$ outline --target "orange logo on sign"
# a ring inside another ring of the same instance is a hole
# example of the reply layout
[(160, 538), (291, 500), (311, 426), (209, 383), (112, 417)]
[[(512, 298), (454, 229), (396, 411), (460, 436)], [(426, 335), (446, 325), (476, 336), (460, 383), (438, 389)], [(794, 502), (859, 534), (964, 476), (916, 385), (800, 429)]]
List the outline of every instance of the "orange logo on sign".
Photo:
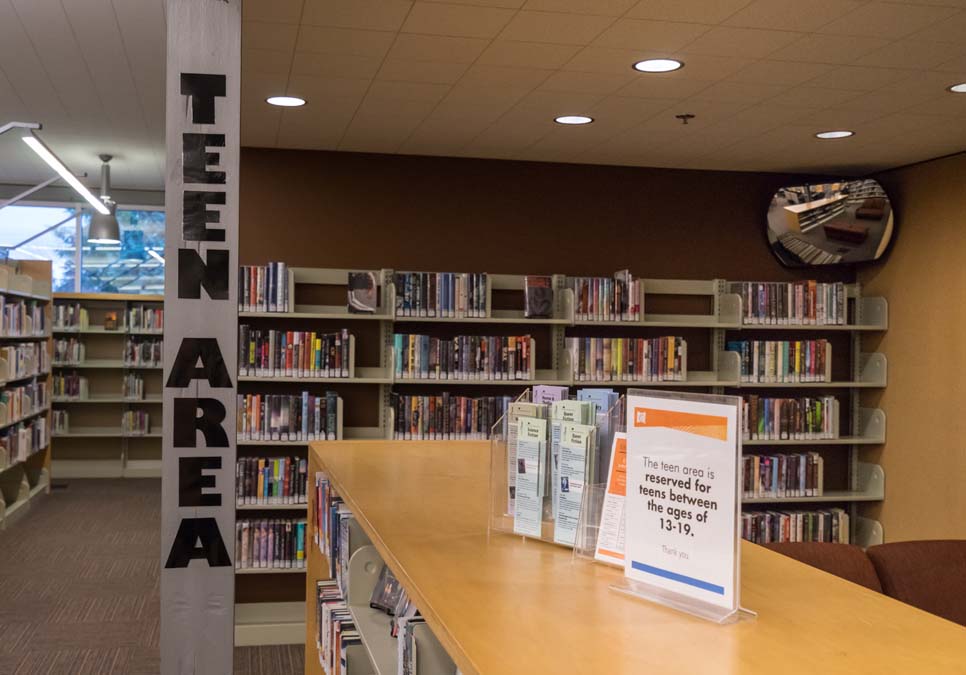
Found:
[(635, 407), (633, 417), (633, 423), (636, 428), (663, 427), (724, 441), (727, 437), (727, 417)]

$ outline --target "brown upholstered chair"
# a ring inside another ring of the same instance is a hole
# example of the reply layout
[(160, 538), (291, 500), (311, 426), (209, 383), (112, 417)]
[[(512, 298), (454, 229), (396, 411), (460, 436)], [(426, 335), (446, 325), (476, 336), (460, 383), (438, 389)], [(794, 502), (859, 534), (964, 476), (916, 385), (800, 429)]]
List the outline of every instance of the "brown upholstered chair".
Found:
[(885, 212), (886, 199), (879, 197), (866, 198), (857, 210), (855, 214), (856, 218), (877, 220), (882, 218)]
[(765, 543), (764, 547), (857, 584), (879, 592), (883, 591), (876, 571), (865, 552), (860, 547), (851, 545), (815, 542), (803, 542), (789, 543)]
[(925, 540), (891, 543), (870, 547), (867, 553), (874, 566), (882, 586), (883, 592), (896, 599), (959, 624), (966, 626), (966, 540)]

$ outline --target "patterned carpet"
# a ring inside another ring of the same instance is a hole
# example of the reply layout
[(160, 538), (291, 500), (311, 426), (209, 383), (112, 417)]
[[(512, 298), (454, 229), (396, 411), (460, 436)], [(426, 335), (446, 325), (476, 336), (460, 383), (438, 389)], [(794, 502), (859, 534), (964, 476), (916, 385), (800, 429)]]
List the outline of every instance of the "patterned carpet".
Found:
[[(159, 574), (160, 480), (72, 480), (37, 503), (21, 520), (0, 533), (0, 672), (4, 675), (143, 675), (159, 673)], [(284, 675), (304, 673), (304, 647), (296, 646), (235, 648), (235, 673), (245, 675)]]

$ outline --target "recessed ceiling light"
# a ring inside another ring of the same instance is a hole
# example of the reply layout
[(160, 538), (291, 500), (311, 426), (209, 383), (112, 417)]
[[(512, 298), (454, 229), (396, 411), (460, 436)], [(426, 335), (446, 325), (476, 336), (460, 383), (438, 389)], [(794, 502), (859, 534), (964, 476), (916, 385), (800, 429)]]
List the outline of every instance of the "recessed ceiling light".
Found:
[(554, 121), (559, 124), (570, 125), (583, 125), (588, 124), (594, 121), (592, 117), (581, 115), (568, 115), (566, 116), (560, 116), (555, 118)]
[(837, 139), (846, 138), (854, 135), (854, 132), (849, 130), (830, 130), (821, 132), (815, 134), (816, 137), (822, 139)]
[(659, 59), (649, 59), (636, 62), (632, 67), (637, 71), (649, 73), (661, 73), (674, 71), (679, 69), (684, 66), (683, 62), (673, 59), (667, 59), (661, 58)]
[(955, 93), (966, 93), (966, 82), (953, 85), (948, 88), (949, 91)]
[(290, 96), (273, 96), (266, 99), (266, 102), (274, 106), (287, 107), (299, 107), (305, 105), (306, 101), (302, 98)]

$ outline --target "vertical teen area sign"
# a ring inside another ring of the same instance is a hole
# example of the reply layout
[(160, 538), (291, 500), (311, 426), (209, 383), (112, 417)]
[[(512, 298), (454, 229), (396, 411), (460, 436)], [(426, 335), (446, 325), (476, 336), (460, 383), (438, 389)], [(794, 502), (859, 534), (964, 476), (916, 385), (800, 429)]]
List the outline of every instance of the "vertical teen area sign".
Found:
[(234, 492), (237, 325), (237, 285), (240, 75), (241, 0), (167, 0), (165, 328), (164, 359), (161, 565), (161, 670), (164, 675), (228, 675), (233, 671), (235, 515)]

